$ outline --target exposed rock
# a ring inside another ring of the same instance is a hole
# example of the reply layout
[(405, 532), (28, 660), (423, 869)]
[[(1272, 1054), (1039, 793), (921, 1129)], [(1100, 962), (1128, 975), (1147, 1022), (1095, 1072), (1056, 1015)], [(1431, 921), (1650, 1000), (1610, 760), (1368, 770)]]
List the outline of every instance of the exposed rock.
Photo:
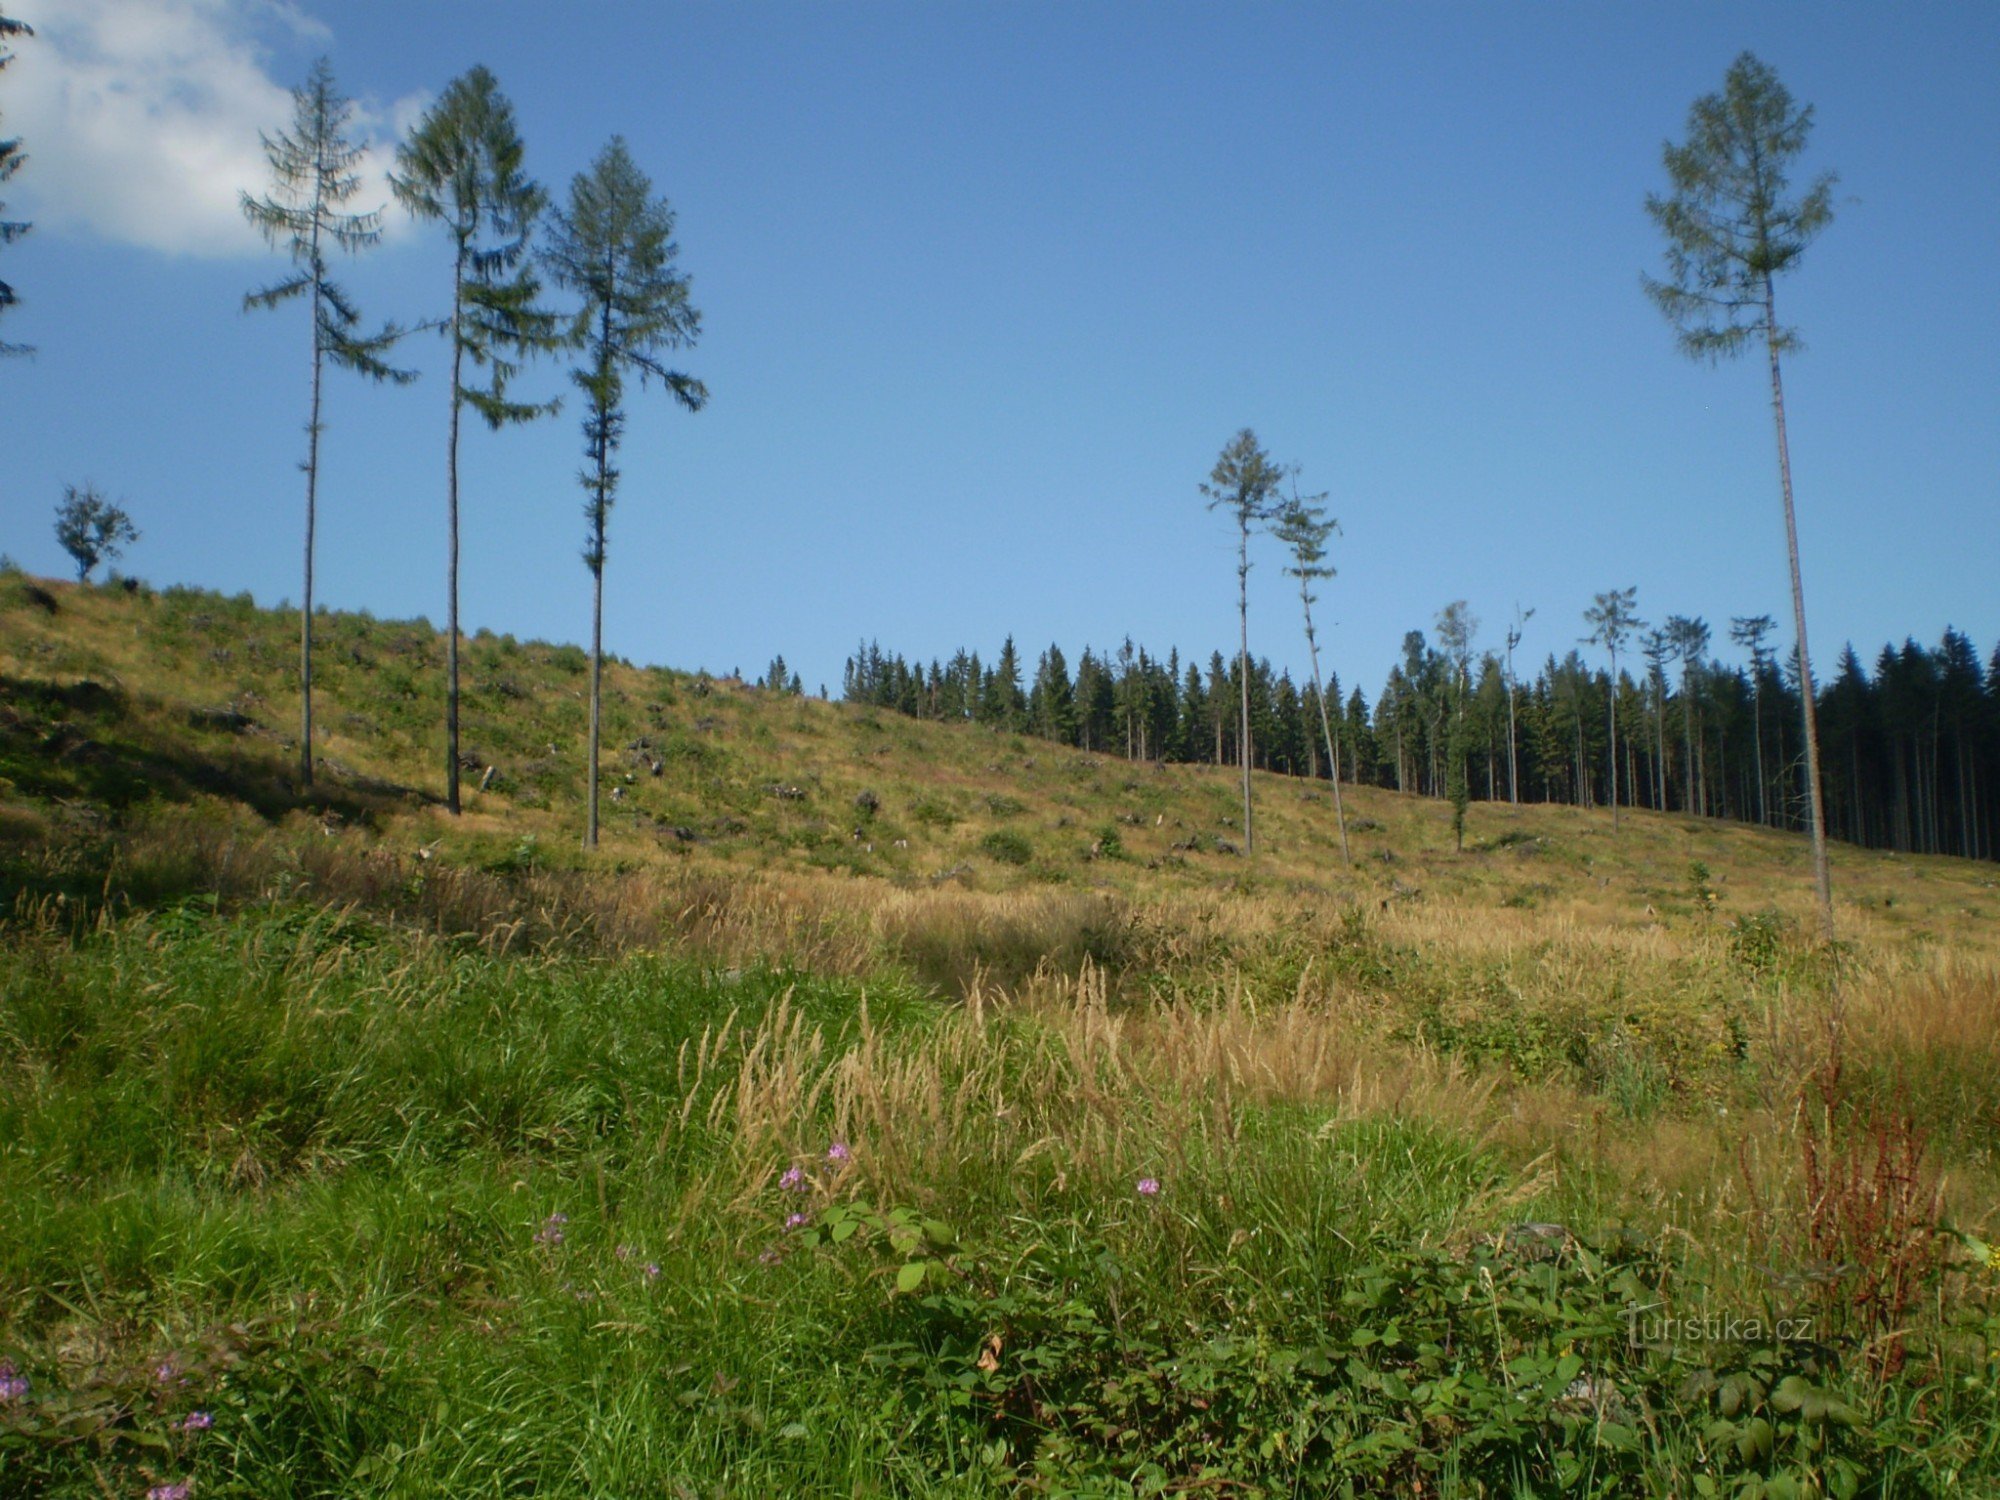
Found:
[(250, 716), (234, 706), (230, 705), (219, 708), (197, 708), (189, 711), (188, 720), (193, 727), (213, 729), (240, 735), (252, 728), (255, 722)]
[(1546, 1222), (1527, 1222), (1511, 1226), (1502, 1233), (1502, 1242), (1505, 1248), (1519, 1253), (1532, 1260), (1548, 1260), (1557, 1258), (1574, 1242), (1571, 1232), (1562, 1224)]

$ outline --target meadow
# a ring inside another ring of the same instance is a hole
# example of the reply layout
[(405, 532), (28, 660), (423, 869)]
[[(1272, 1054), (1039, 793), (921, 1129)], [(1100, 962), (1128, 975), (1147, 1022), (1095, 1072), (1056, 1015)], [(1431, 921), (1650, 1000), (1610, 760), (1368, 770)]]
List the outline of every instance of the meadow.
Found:
[(1803, 840), (1679, 816), (1474, 803), (1462, 856), (1442, 804), (1359, 787), (1348, 794), (1356, 863), (1341, 864), (1324, 786), (1260, 775), (1258, 857), (1229, 854), (1234, 770), (1156, 766), (621, 663), (609, 672), (605, 847), (580, 853), (582, 654), (488, 635), (468, 643), (467, 815), (442, 814), (436, 634), (424, 623), (321, 617), (327, 773), (309, 792), (294, 785), (292, 628), (285, 615), (198, 591), (71, 587), (10, 575), (0, 589), (0, 1493), (23, 1496), (1934, 1495), (2000, 1492), (1999, 1378), (2000, 872), (1985, 864), (1836, 849), (1838, 944), (1815, 942)]

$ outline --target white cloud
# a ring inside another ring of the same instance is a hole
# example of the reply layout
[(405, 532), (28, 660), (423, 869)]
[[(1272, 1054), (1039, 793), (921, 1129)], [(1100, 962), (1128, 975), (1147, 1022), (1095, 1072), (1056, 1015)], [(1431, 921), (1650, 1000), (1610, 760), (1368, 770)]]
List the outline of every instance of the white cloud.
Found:
[[(5, 81), (7, 134), (21, 136), (30, 160), (14, 184), (22, 213), (50, 231), (77, 230), (152, 249), (207, 257), (259, 253), (264, 247), (238, 208), (240, 191), (264, 191), (269, 174), (259, 135), (285, 128), (292, 117), (289, 87), (268, 71), (273, 42), (284, 44), (302, 80), (308, 57), (330, 39), (326, 29), (281, 0), (45, 0), (45, 8), (18, 3), (8, 9), (35, 28), (35, 37), (19, 41)], [(368, 179), (356, 207), (375, 206), (388, 198), (384, 175), (394, 128), (414, 112), (407, 99), (384, 110), (358, 108), (355, 128), (371, 145)]]

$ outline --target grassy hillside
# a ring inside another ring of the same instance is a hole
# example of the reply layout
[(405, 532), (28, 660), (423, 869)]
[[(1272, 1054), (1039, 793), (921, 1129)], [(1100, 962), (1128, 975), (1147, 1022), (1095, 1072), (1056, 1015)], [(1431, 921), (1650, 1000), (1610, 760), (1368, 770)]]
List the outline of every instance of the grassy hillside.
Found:
[(1838, 849), (1839, 946), (1811, 943), (1807, 853), (1796, 838), (1678, 817), (1474, 805), (1464, 855), (1439, 804), (1355, 790), (1355, 866), (1342, 865), (1323, 788), (1261, 776), (1257, 858), (1237, 856), (1233, 771), (1147, 765), (660, 671), (611, 670), (606, 847), (578, 852), (584, 711), (581, 653), (483, 636), (467, 653), (468, 814), (442, 814), (438, 639), (427, 626), (328, 614), (319, 626), (327, 773), (309, 795), (294, 786), (294, 620), (209, 593), (0, 583), (0, 1493), (301, 1495), (1938, 1494), (2000, 1491), (1991, 1391), (2000, 1373), (2000, 1027), (1992, 868)]
[[(1259, 774), (1257, 857), (1243, 860), (1235, 772), (1221, 768), (1136, 763), (972, 726), (953, 726), (614, 662), (606, 677), (605, 773), (619, 797), (607, 803), (603, 864), (626, 870), (857, 874), (910, 891), (944, 885), (988, 893), (1055, 888), (1149, 898), (1217, 893), (1324, 897), (1348, 903), (1488, 905), (1625, 930), (1664, 926), (1691, 910), (1690, 866), (1705, 864), (1724, 913), (1808, 914), (1809, 868), (1799, 839), (1742, 825), (1632, 811), (1614, 838), (1607, 814), (1571, 808), (1473, 804), (1465, 855), (1455, 855), (1443, 806), (1367, 787), (1347, 790), (1355, 866), (1342, 866), (1325, 786)], [(326, 613), (317, 626), (325, 775), (310, 796), (296, 790), (296, 617), (199, 591), (79, 587), (18, 577), (0, 582), (0, 761), (15, 848), (61, 823), (64, 807), (102, 809), (126, 828), (192, 805), (241, 807), (274, 824), (304, 817), (400, 848), (417, 839), (456, 860), (494, 864), (516, 856), (568, 868), (581, 825), (588, 658), (578, 649), (479, 634), (464, 649), (466, 817), (453, 821), (435, 810), (442, 783), (442, 642), (428, 624)], [(2000, 873), (1989, 866), (1837, 849), (1840, 929), (1848, 941), (1981, 943), (2000, 909)]]

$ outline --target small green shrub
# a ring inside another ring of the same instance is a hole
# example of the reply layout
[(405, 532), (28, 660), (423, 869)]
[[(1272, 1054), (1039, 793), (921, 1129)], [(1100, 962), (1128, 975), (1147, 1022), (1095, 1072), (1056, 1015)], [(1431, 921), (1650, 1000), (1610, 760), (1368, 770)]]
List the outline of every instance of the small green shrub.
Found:
[(1703, 862), (1698, 860), (1690, 863), (1687, 878), (1687, 892), (1691, 903), (1697, 915), (1704, 918), (1713, 915), (1721, 899), (1719, 892), (1713, 888), (1710, 868)]
[(961, 820), (959, 814), (941, 801), (933, 798), (924, 798), (916, 802), (911, 809), (911, 816), (920, 826), (949, 829)]
[(1760, 976), (1769, 974), (1781, 965), (1793, 926), (1790, 919), (1775, 911), (1768, 910), (1758, 913), (1745, 913), (1731, 923), (1729, 934), (1730, 956), (1736, 963)]
[[(1367, 1245), (1312, 1310), (1254, 1303), (1219, 1322), (1169, 1309), (1154, 1287), (1127, 1285), (1121, 1253), (1081, 1225), (1045, 1226), (1027, 1249), (940, 1254), (906, 1215), (893, 1253), (899, 1297), (861, 1363), (966, 1429), (956, 1451), (975, 1452), (993, 1475), (1055, 1493), (1126, 1493), (1132, 1479), (1234, 1488), (1250, 1493), (1354, 1495), (1375, 1493), (1853, 1495), (1903, 1441), (1893, 1422), (1872, 1423), (1868, 1392), (1830, 1350), (1804, 1339), (1670, 1344), (1637, 1336), (1639, 1310), (1661, 1310), (1675, 1267), (1643, 1237), (1614, 1232), (1590, 1244), (1558, 1225), (1526, 1224), (1460, 1251), (1405, 1243)], [(836, 1251), (883, 1215), (849, 1206), (813, 1242)]]
[(1013, 866), (1024, 866), (1030, 863), (1034, 855), (1033, 847), (1026, 837), (1015, 831), (1003, 829), (990, 832), (980, 842), (981, 851), (996, 861)]

